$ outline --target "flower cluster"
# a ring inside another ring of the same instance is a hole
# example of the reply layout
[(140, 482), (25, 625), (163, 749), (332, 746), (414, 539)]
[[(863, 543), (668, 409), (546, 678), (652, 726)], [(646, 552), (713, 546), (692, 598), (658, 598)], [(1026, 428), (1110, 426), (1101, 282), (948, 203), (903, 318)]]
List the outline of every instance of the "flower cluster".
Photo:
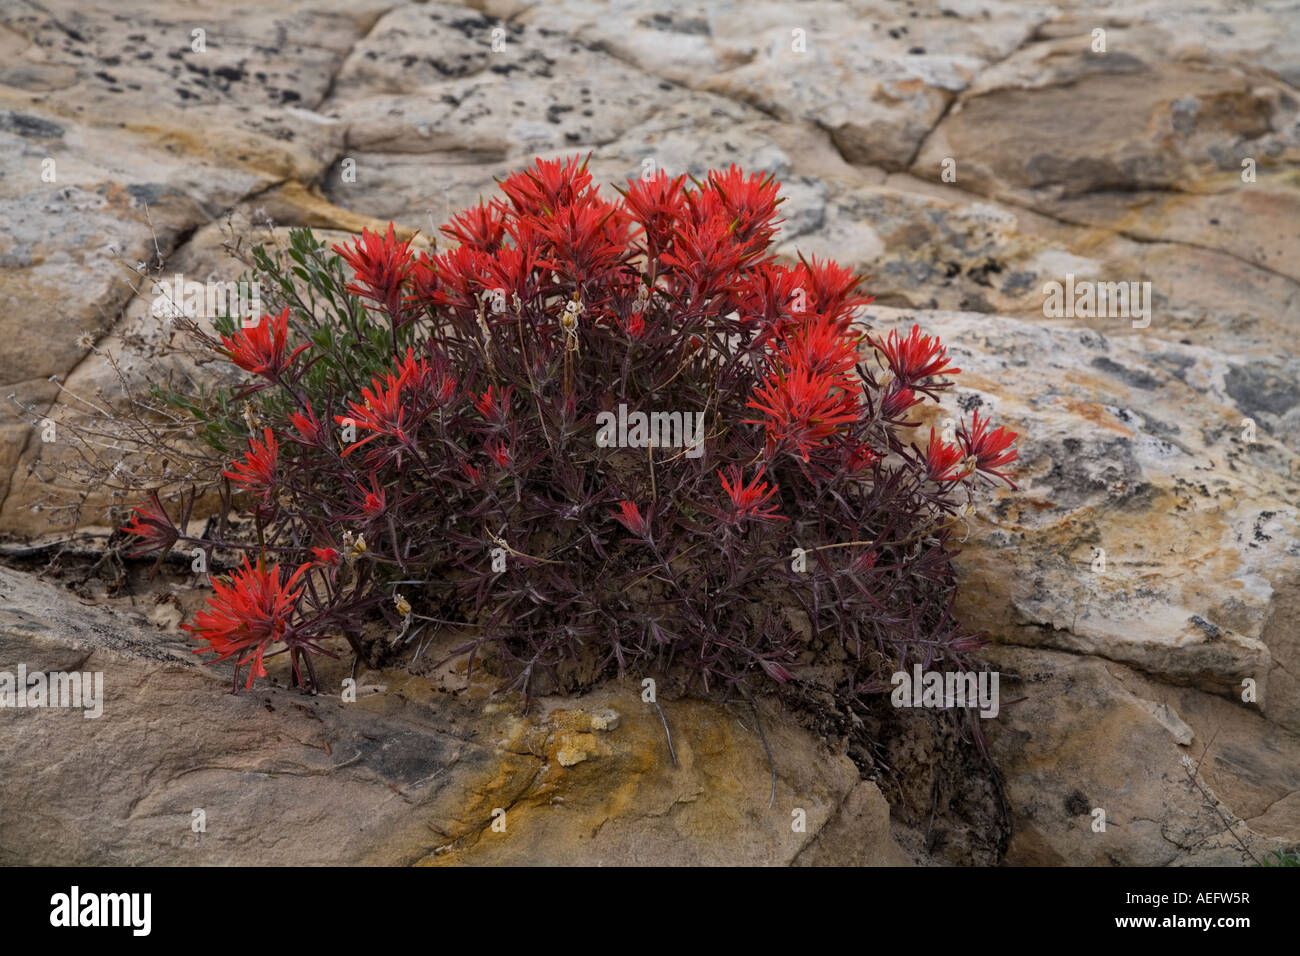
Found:
[[(1014, 435), (975, 414), (949, 441), (920, 438), (918, 407), (950, 386), (956, 369), (941, 342), (917, 328), (875, 336), (859, 323), (868, 299), (855, 275), (831, 261), (778, 262), (769, 251), (778, 226), (779, 183), (732, 167), (697, 181), (658, 173), (603, 195), (580, 158), (538, 162), (500, 182), (500, 195), (458, 214), (441, 230), (454, 246), (422, 248), (390, 227), (327, 250), (306, 230), (295, 231), (287, 256), (259, 249), (259, 266), (286, 307), (249, 330), (232, 329), (211, 345), (256, 379), (232, 397), (254, 404), (247, 427), (233, 417), (225, 434), (245, 433), (246, 448), (223, 471), (257, 534), (236, 542), (189, 536), (154, 497), (126, 528), (144, 550), (163, 552), (177, 544), (258, 552), (222, 582), (190, 628), (209, 650), (261, 677), (268, 648), (288, 649), (296, 678), (313, 685), (310, 657), (328, 636), (341, 636), (370, 659), (378, 652), (362, 638), (376, 627), (414, 636), (422, 621), (463, 622), (465, 654), (490, 666), (524, 692), (576, 686), (613, 670), (657, 671), (711, 688), (739, 686), (758, 675), (784, 682), (827, 653), (852, 662), (851, 686), (868, 684), (881, 665), (962, 655), (978, 643), (949, 616), (955, 586), (949, 541), (958, 515), (967, 514), (978, 476), (1011, 484)], [(597, 416), (619, 408), (637, 414), (650, 436), (596, 442)], [(811, 632), (791, 629), (792, 613), (810, 623)]]

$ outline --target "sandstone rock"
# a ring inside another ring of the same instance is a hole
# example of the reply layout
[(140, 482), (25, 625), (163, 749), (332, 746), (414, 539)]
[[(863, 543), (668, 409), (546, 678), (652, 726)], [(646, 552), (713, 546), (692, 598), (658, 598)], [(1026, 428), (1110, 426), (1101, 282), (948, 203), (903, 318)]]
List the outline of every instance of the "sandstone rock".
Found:
[[(428, 679), (397, 672), (363, 675), (355, 704), (334, 695), (307, 696), (262, 682), (251, 692), (229, 695), (228, 679), (195, 664), (182, 637), (164, 637), (126, 614), (76, 604), (68, 593), (16, 572), (0, 569), (0, 671), (103, 671), (105, 696), (101, 718), (59, 709), (0, 709), (7, 739), (19, 743), (0, 752), (0, 861), (11, 864), (551, 864), (762, 865), (801, 862), (866, 865), (907, 862), (890, 836), (888, 805), (845, 756), (827, 749), (777, 710), (764, 706), (764, 726), (778, 772), (774, 801), (766, 754), (748, 712), (694, 700), (663, 701), (679, 766), (673, 765), (659, 715), (633, 688), (605, 687), (577, 701), (541, 699), (527, 718), (516, 699), (492, 698), (482, 684), (453, 692)], [(351, 665), (344, 660), (325, 678), (337, 687)], [(203, 810), (206, 831), (192, 830), (196, 810)]]
[[(1263, 714), (1298, 733), (1288, 672), (1295, 671), (1295, 620), (1284, 623), (1278, 611), (1295, 600), (1300, 461), (1293, 429), (1271, 436), (1261, 427), (1253, 444), (1243, 440), (1242, 420), (1250, 412), (1232, 391), (1239, 365), (1220, 352), (1132, 335), (1114, 338), (1061, 323), (1026, 323), (994, 316), (944, 313), (918, 314), (869, 308), (867, 322), (883, 331), (916, 323), (941, 337), (962, 372), (944, 406), (954, 419), (976, 409), (1020, 433), (1019, 492), (998, 491), (970, 532), (959, 564), (965, 574), (964, 619), (1006, 642), (1064, 650), (1124, 662), (1164, 680), (1237, 698), (1245, 678), (1257, 681)], [(1276, 695), (1267, 688), (1274, 675), (1279, 679)]]
[[(0, 15), (0, 303), (11, 318), (0, 354), (0, 380), (20, 406), (48, 407), (58, 393), (47, 377), (67, 375), (113, 327), (141, 278), (199, 225), (215, 220), (238, 201), (286, 178), (312, 182), (342, 141), (341, 129), (309, 110), (323, 97), (344, 55), (384, 6), (330, 1), (304, 13), (288, 2), (205, 9), (155, 7), (128, 19), (112, 4), (56, 3), (8, 7)], [(0, 495), (4, 495), (21, 454), (33, 446), (30, 424), (5, 423), (0, 458)]]
[[(177, 276), (187, 281), (235, 283), (248, 268), (230, 253), (237, 242), (245, 249), (259, 241), (274, 249), (287, 244), (289, 226), (311, 225), (321, 242), (344, 243), (362, 229), (382, 230), (386, 223), (330, 205), (320, 194), (299, 185), (285, 185), (260, 194), (253, 203), (237, 205), (218, 221), (199, 227), (162, 267), (150, 263), (150, 275), (135, 276), (117, 321), (98, 337), (69, 374), (35, 392), (41, 398), (21, 402), (29, 416), (13, 428), (16, 439), (12, 447), (17, 463), (11, 485), (0, 507), (0, 525), (12, 532), (36, 535), (83, 526), (111, 526), (115, 519), (108, 509), (122, 509), (139, 502), (140, 484), (132, 470), (144, 471), (141, 449), (129, 441), (116, 446), (120, 470), (110, 481), (90, 481), (83, 457), (98, 452), (105, 467), (114, 467), (113, 456), (85, 443), (94, 437), (73, 428), (104, 429), (106, 411), (120, 421), (125, 417), (127, 392), (145, 396), (151, 387), (168, 385), (187, 395), (220, 382), (233, 383), (232, 368), (175, 348), (185, 345), (171, 320), (153, 313), (154, 299), (168, 294)], [(169, 475), (174, 482), (186, 481), (186, 463), (176, 460)], [(54, 423), (53, 441), (44, 440), (46, 423)], [(415, 249), (427, 246), (425, 238), (413, 238)], [(16, 402), (27, 396), (21, 388), (13, 390)], [(398, 227), (403, 238), (411, 238), (411, 231)]]
[[(520, 22), (554, 27), (672, 81), (742, 100), (786, 121), (812, 124), (827, 131), (850, 161), (904, 169), (953, 96), (990, 63), (1009, 54), (1047, 15), (1027, 5), (977, 4), (968, 17), (954, 17), (939, 4), (919, 4), (905, 14), (887, 3), (804, 3), (795, 8), (773, 2), (719, 3), (680, 12), (645, 2), (593, 3), (586, 0), (567, 0), (561, 3), (529, 6), (517, 15)], [(500, 16), (520, 11), (517, 5), (490, 3), (485, 6)]]
[[(1295, 845), (1300, 833), (1296, 795), (1300, 780), (1300, 739), (1264, 719), (1257, 711), (1190, 688), (1174, 688), (1102, 658), (1001, 645), (986, 652), (1001, 676), (1002, 710), (997, 720), (986, 722), (992, 751), (1003, 771), (1015, 816), (1015, 833), (1006, 860), (1012, 865), (1242, 865), (1273, 850)], [(1097, 830), (1098, 811), (1104, 811), (1105, 830)]]
[[(1273, 72), (1274, 62), (1250, 57), (1251, 49), (1268, 48), (1257, 17), (1247, 18), (1254, 37), (1210, 51), (1200, 41), (1234, 36), (1233, 16), (1198, 34), (1174, 9), (1157, 5), (1107, 23), (1106, 52), (1094, 52), (1090, 32), (1098, 24), (1077, 14), (1054, 21), (1049, 29), (982, 74), (955, 101), (910, 167), (917, 176), (938, 181), (944, 161), (955, 159), (960, 187), (1069, 222), (1110, 230), (1142, 242), (1160, 241), (1214, 250), (1295, 281), (1300, 241), (1293, 214), (1300, 197), (1293, 166), (1300, 155), (1300, 99)], [(1252, 181), (1243, 181), (1245, 163), (1251, 166)]]

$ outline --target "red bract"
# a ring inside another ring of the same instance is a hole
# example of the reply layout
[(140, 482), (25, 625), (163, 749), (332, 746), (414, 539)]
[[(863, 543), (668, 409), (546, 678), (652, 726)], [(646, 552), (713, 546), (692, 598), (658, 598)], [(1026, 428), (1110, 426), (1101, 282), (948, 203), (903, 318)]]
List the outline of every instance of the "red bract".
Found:
[(404, 320), (402, 287), (412, 269), (410, 241), (397, 242), (393, 225), (390, 221), (386, 235), (365, 230), (352, 247), (335, 245), (334, 249), (352, 268), (357, 276), (348, 286), (346, 290), (381, 305), (396, 324)]
[(803, 311), (818, 313), (843, 328), (850, 322), (856, 310), (872, 301), (873, 297), (863, 294), (859, 288), (864, 280), (849, 270), (832, 261), (826, 260), (820, 261), (814, 256), (807, 260), (802, 260), (791, 272), (789, 280), (796, 290), (796, 298), (804, 299)]
[(371, 432), (368, 436), (349, 445), (342, 454), (346, 457), (354, 451), (381, 436), (389, 436), (404, 444), (408, 438), (402, 426), (405, 413), (402, 397), (403, 377), (389, 372), (382, 379), (374, 378), (371, 387), (362, 387), (362, 403), (350, 402), (350, 414), (335, 417), (336, 423), (342, 425), (354, 424)]
[(920, 401), (912, 389), (904, 387), (899, 379), (895, 379), (890, 383), (885, 392), (880, 398), (880, 415), (883, 421), (894, 423), (901, 422), (908, 411)]
[(264, 427), (262, 443), (254, 438), (249, 438), (249, 449), (243, 461), (233, 463), (231, 469), (223, 472), (224, 476), (254, 493), (263, 506), (271, 504), (277, 481), (278, 444), (270, 427)]
[(304, 408), (302, 412), (290, 413), (289, 419), (300, 437), (296, 440), (305, 445), (329, 448), (329, 432), (318, 420), (309, 401), (304, 403)]
[(779, 502), (765, 508), (763, 507), (778, 491), (777, 487), (761, 481), (766, 467), (760, 467), (757, 473), (748, 485), (742, 484), (742, 472), (739, 466), (730, 465), (725, 475), (721, 470), (717, 472), (723, 488), (729, 498), (731, 507), (729, 518), (732, 523), (738, 523), (747, 518), (763, 521), (782, 521), (789, 520), (778, 514)]
[(815, 314), (803, 320), (789, 323), (779, 335), (780, 347), (787, 357), (786, 361), (790, 366), (804, 368), (814, 375), (827, 377), (845, 390), (854, 389), (856, 376), (850, 374), (858, 361), (857, 347), (861, 337), (834, 320)]
[(775, 215), (780, 185), (771, 174), (754, 173), (748, 176), (734, 164), (726, 171), (714, 171), (709, 174), (706, 187), (697, 194), (695, 214), (700, 220), (718, 217), (725, 221), (736, 242), (758, 249), (765, 248), (770, 242), (777, 224)]
[(637, 311), (630, 314), (626, 319), (622, 321), (622, 327), (625, 333), (632, 339), (640, 339), (645, 333), (646, 327), (642, 311)]
[(848, 473), (856, 475), (866, 471), (880, 459), (880, 455), (868, 445), (846, 445), (843, 462)]
[(408, 347), (406, 356), (396, 367), (401, 393), (420, 410), (426, 405), (437, 407), (445, 406), (456, 396), (458, 382), (441, 355), (435, 355), (432, 365), (424, 356), (416, 361), (413, 348)]
[(496, 287), (492, 276), (494, 261), (491, 256), (465, 244), (434, 258), (430, 262), (436, 281), (436, 290), (433, 295), (433, 306), (445, 305), (477, 315), (480, 304), (480, 296), (486, 291)]
[(681, 225), (675, 233), (672, 251), (661, 256), (661, 261), (670, 274), (682, 280), (696, 302), (730, 288), (732, 281), (730, 276), (761, 253), (756, 250), (737, 242), (729, 224), (719, 216), (701, 223), (688, 222)]
[(648, 253), (653, 256), (666, 249), (671, 242), (674, 226), (680, 218), (684, 209), (683, 177), (670, 177), (660, 170), (655, 176), (628, 181), (627, 189), (623, 193), (625, 205), (629, 213), (642, 227)]
[(926, 453), (926, 466), (929, 477), (935, 482), (948, 482), (960, 480), (970, 472), (965, 462), (963, 451), (960, 447), (947, 444), (937, 437), (932, 427)]
[(461, 244), (486, 253), (496, 253), (501, 249), (506, 233), (504, 212), (495, 204), (481, 203), (454, 216), (440, 230), (443, 234)]
[(504, 440), (498, 439), (496, 442), (488, 444), (487, 449), (488, 454), (497, 465), (502, 468), (507, 468), (512, 464), (509, 450)]
[(404, 301), (404, 306), (415, 313), (431, 304), (435, 299), (439, 286), (439, 277), (435, 259), (428, 252), (420, 251), (412, 261), (408, 282), (409, 291)]
[(487, 260), (480, 260), (479, 264), (483, 271), (483, 283), (489, 294), (488, 310), (492, 313), (515, 312), (518, 306), (530, 304), (535, 301), (540, 291), (543, 278), (537, 274), (540, 268), (547, 275), (550, 266), (540, 262), (534, 249), (503, 248), (494, 256)]
[(564, 206), (552, 216), (538, 222), (536, 228), (548, 243), (543, 263), (561, 278), (576, 283), (602, 276), (612, 270), (626, 254), (626, 216), (619, 207), (593, 198), (578, 205)]
[(356, 488), (362, 494), (361, 503), (361, 513), (367, 517), (376, 518), (383, 514), (387, 505), (385, 492), (377, 483), (374, 477), (371, 477), (369, 490), (362, 486)]
[(132, 553), (138, 555), (158, 551), (164, 553), (170, 549), (180, 537), (180, 533), (167, 514), (156, 492), (149, 492), (149, 505), (134, 506), (132, 522), (122, 527), (123, 531), (139, 537), (138, 547)]
[(510, 412), (510, 401), (513, 390), (513, 386), (507, 386), (504, 391), (490, 384), (486, 391), (480, 395), (472, 397), (473, 405), (487, 421), (498, 424), (502, 424), (508, 419)]
[(810, 297), (806, 276), (802, 270), (794, 269), (772, 262), (760, 262), (746, 272), (737, 285), (736, 293), (737, 307), (743, 321), (756, 323), (759, 327), (759, 342), (766, 342), (793, 321), (798, 321), (815, 310)]
[(557, 160), (550, 161), (537, 160), (532, 168), (512, 175), (500, 183), (501, 190), (509, 199), (517, 213), (523, 216), (536, 216), (540, 214), (550, 214), (561, 207), (573, 205), (591, 191), (591, 176), (587, 169), (587, 161), (574, 158), (565, 161)]
[(816, 372), (802, 366), (796, 366), (784, 371), (778, 370), (765, 380), (747, 406), (763, 412), (765, 417), (760, 423), (766, 427), (768, 449), (774, 449), (788, 444), (805, 462), (809, 461), (809, 450), (824, 443), (830, 437), (857, 420), (858, 410), (855, 395), (843, 390), (834, 377)]
[(625, 526), (629, 531), (638, 536), (644, 537), (648, 535), (649, 526), (647, 521), (642, 515), (638, 506), (632, 502), (625, 500), (620, 502), (619, 509), (612, 512), (612, 516)]
[(968, 457), (975, 459), (975, 468), (979, 471), (1004, 481), (1014, 490), (1016, 486), (1009, 477), (997, 469), (1013, 462), (1018, 456), (1017, 450), (1009, 447), (1018, 435), (1002, 427), (987, 433), (988, 419), (982, 421), (976, 409), (969, 431), (964, 423), (959, 429), (958, 438)]
[(905, 339), (892, 329), (885, 341), (873, 341), (873, 345), (883, 353), (890, 368), (898, 379), (906, 386), (923, 391), (929, 391), (922, 383), (925, 379), (944, 374), (957, 374), (961, 370), (948, 364), (946, 350), (936, 337), (922, 336), (918, 326), (914, 325)]
[(274, 565), (268, 572), (261, 561), (253, 568), (245, 555), (243, 569), (232, 572), (230, 583), (214, 579), (214, 595), (208, 598), (208, 609), (195, 614), (194, 623), (183, 626), (198, 640), (205, 641), (209, 646), (195, 649), (193, 653), (215, 652), (218, 656), (209, 663), (215, 663), (245, 652), (251, 652), (236, 661), (235, 682), (241, 665), (252, 663), (245, 688), (251, 688), (254, 677), (267, 677), (263, 661), (264, 654), (270, 644), (293, 639), (290, 630), (297, 600), (302, 592), (302, 587), (294, 588), (300, 577), (311, 567), (310, 563), (302, 565), (285, 581), (281, 583), (279, 565)]
[(237, 329), (233, 336), (221, 336), (227, 354), (236, 365), (246, 371), (274, 380), (278, 379), (298, 355), (310, 345), (303, 344), (291, 352), (287, 352), (287, 339), (289, 312), (287, 307), (274, 317), (265, 315), (253, 327)]

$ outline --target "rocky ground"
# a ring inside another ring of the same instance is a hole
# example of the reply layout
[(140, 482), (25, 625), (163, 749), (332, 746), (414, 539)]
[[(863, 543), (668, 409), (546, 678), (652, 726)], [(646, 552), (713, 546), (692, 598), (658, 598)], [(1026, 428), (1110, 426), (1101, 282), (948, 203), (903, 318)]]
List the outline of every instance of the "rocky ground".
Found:
[[(1021, 491), (999, 492), (972, 522), (962, 557), (964, 619), (989, 631), (1005, 709), (987, 726), (1012, 825), (1004, 860), (1014, 864), (1235, 864), (1300, 843), (1300, 358), (1300, 2), (787, 2), (701, 3), (488, 0), (469, 6), (377, 0), (189, 4), (8, 0), (0, 9), (0, 361), (11, 413), (0, 421), (0, 528), (15, 540), (64, 532), (71, 518), (42, 504), (51, 495), (79, 496), (69, 440), (43, 441), (41, 420), (97, 413), (77, 400), (121, 393), (109, 356), (139, 382), (160, 374), (144, 358), (163, 335), (139, 271), (233, 280), (239, 271), (222, 244), (233, 234), (276, 237), (295, 224), (342, 233), (388, 222), (425, 233), (532, 157), (589, 152), (597, 180), (620, 181), (651, 167), (699, 175), (727, 162), (774, 172), (785, 184), (783, 250), (829, 255), (871, 277), (866, 323), (881, 329), (915, 322), (940, 335), (963, 370), (950, 410), (986, 409), (1021, 434)], [(574, 701), (547, 701), (528, 719), (474, 689), (447, 696), (425, 677), (372, 673), (356, 706), (276, 689), (233, 698), (188, 657), (166, 606), (84, 605), (55, 578), (0, 571), (0, 667), (104, 670), (111, 720), (54, 712), (9, 712), (0, 769), (0, 862), (989, 862), (945, 853), (931, 826), (908, 822), (836, 746), (774, 709), (763, 720), (776, 761), (776, 790), (747, 709), (685, 700), (668, 706), (679, 767), (669, 761), (659, 716), (627, 685)], [(1150, 282), (1150, 318), (1045, 318), (1046, 283)], [(206, 809), (207, 832), (192, 832), (193, 809)], [(512, 820), (504, 835), (491, 828), (495, 808)]]

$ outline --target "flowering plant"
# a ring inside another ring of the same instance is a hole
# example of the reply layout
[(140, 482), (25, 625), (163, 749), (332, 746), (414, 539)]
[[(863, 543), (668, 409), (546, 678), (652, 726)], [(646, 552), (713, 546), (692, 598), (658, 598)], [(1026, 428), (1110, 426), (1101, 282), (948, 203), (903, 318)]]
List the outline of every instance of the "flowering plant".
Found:
[(919, 331), (875, 337), (854, 322), (867, 299), (856, 276), (830, 261), (778, 262), (769, 252), (777, 228), (778, 182), (731, 167), (700, 182), (662, 174), (628, 182), (616, 200), (600, 195), (581, 160), (543, 161), (500, 182), (500, 196), (460, 213), (441, 229), (454, 248), (417, 252), (390, 227), (327, 250), (308, 230), (294, 230), (286, 253), (257, 248), (254, 262), (279, 311), (247, 329), (225, 320), (205, 343), (252, 378), (196, 412), (209, 442), (233, 459), (222, 475), (250, 520), (255, 537), (192, 536), (154, 495), (126, 529), (144, 550), (235, 547), (249, 555), (188, 627), (206, 650), (247, 665), (249, 687), (268, 653), (290, 653), (295, 682), (315, 687), (313, 659), (336, 634), (371, 661), (438, 628), (464, 632), (454, 652), (488, 664), (523, 692), (584, 686), (615, 670), (633, 669), (744, 692), (755, 676), (787, 682), (805, 666), (833, 659), (849, 666), (851, 689), (872, 689), (887, 670), (944, 659), (959, 667), (979, 641), (953, 621), (952, 526), (971, 504), (976, 477), (1010, 482), (1014, 435), (975, 416), (949, 440), (920, 434), (918, 410), (958, 374), (938, 340)]

